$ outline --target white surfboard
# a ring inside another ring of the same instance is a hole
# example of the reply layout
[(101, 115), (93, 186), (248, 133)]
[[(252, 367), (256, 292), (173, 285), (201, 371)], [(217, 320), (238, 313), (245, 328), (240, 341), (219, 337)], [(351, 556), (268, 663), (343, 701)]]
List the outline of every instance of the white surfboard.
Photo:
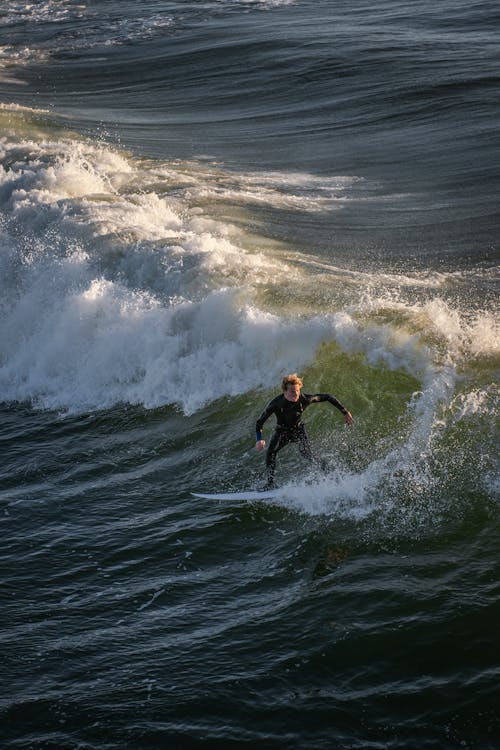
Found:
[(198, 493), (192, 492), (191, 494), (195, 497), (206, 499), (221, 500), (257, 500), (275, 498), (279, 492), (276, 490), (270, 490), (260, 491), (250, 490), (246, 491), (225, 493)]

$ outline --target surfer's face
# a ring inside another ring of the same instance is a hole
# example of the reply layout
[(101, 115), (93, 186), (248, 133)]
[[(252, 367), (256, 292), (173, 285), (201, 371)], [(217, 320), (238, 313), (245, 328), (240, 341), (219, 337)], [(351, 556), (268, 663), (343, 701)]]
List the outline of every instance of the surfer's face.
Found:
[(300, 395), (300, 386), (295, 383), (288, 383), (286, 389), (284, 393), (286, 399), (294, 402), (298, 400)]

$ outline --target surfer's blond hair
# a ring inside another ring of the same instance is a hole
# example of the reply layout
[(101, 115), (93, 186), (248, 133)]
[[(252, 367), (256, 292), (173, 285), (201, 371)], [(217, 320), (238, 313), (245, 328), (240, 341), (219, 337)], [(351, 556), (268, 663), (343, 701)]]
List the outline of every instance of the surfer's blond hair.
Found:
[(304, 383), (297, 373), (293, 373), (285, 376), (282, 380), (282, 391), (286, 391), (289, 384), (298, 385), (301, 389)]

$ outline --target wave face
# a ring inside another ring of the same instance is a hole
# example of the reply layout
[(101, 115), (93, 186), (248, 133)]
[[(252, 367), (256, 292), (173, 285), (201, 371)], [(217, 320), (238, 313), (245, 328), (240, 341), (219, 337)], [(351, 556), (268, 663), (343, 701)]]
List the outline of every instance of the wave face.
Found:
[[(210, 2), (93, 3), (47, 0), (31, 4), (5, 0), (0, 15), (8, 43), (0, 48), (0, 434), (5, 607), (6, 698), (2, 702), (2, 748), (232, 748), (244, 743), (263, 748), (385, 747), (492, 748), (498, 732), (498, 670), (492, 658), (498, 620), (498, 194), (494, 44), (495, 10), (487, 3), (408, 4), (387, 0), (373, 8), (302, 0), (221, 0)], [(304, 419), (322, 470), (307, 464), (292, 445), (279, 454), (276, 499), (252, 504), (194, 501), (191, 491), (226, 491), (259, 486), (265, 477), (262, 456), (253, 450), (255, 420), (289, 371), (302, 374), (306, 392), (331, 392), (353, 412), (355, 426), (343, 429), (341, 414), (325, 403), (310, 407)]]

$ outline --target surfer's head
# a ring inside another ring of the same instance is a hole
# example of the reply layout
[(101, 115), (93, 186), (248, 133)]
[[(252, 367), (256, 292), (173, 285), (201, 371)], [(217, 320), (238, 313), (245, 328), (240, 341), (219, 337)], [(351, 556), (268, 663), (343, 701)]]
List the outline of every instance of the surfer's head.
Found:
[(296, 373), (292, 373), (283, 377), (282, 382), (282, 390), (285, 391), (287, 390), (289, 384), (297, 385), (300, 389), (303, 385), (302, 379)]
[(282, 380), (282, 389), (285, 395), (288, 400), (294, 401), (298, 400), (303, 383), (300, 377), (295, 373), (285, 376)]

